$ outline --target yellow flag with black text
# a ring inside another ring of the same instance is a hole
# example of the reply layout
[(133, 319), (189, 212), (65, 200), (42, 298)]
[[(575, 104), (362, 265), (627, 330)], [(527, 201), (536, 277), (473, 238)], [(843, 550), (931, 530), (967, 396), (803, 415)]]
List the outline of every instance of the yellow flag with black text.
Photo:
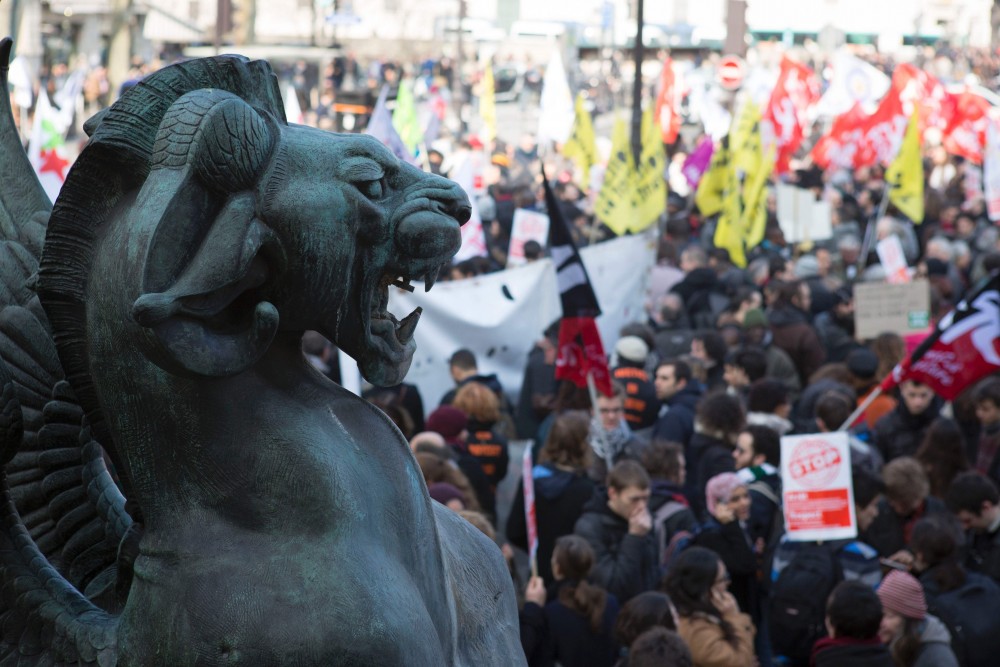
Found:
[(695, 195), (695, 202), (702, 216), (707, 217), (714, 215), (722, 210), (725, 192), (728, 180), (730, 155), (728, 148), (728, 140), (724, 138), (713, 152), (709, 166), (699, 182)]
[(724, 197), (713, 240), (714, 245), (729, 251), (731, 261), (737, 266), (742, 268), (746, 266), (745, 249), (745, 233), (742, 217), (743, 212), (741, 183), (736, 169), (732, 167), (726, 170), (726, 181)]
[(641, 121), (641, 149), (640, 158), (636, 171), (636, 182), (634, 191), (637, 214), (631, 227), (631, 232), (638, 232), (655, 223), (666, 210), (667, 189), (665, 175), (665, 156), (661, 133), (654, 119), (653, 107), (649, 106), (643, 113)]
[(596, 217), (617, 235), (621, 235), (631, 228), (637, 215), (634, 203), (635, 170), (630, 147), (628, 129), (624, 118), (618, 115), (613, 124), (611, 153), (594, 209)]
[(572, 133), (562, 147), (562, 154), (574, 162), (576, 169), (576, 183), (585, 189), (589, 189), (591, 168), (597, 163), (598, 159), (595, 134), (591, 117), (584, 104), (584, 97), (582, 93), (577, 95), (575, 106), (575, 117)]
[(898, 154), (888, 168), (885, 175), (886, 185), (889, 189), (889, 202), (895, 206), (915, 224), (920, 224), (924, 217), (924, 178), (921, 154), (918, 108), (915, 107), (907, 128)]
[(759, 107), (752, 100), (746, 99), (743, 104), (731, 127), (729, 144), (732, 157), (732, 163), (735, 169), (747, 175), (754, 174), (763, 165), (763, 148), (760, 130), (761, 115)]
[(492, 63), (487, 61), (484, 68), (480, 91), (479, 108), (480, 116), (483, 122), (484, 134), (482, 138), (487, 145), (496, 139), (497, 133), (497, 124), (495, 100), (495, 84)]
[(748, 175), (748, 182), (744, 186), (744, 196), (743, 225), (745, 245), (746, 249), (752, 249), (761, 243), (765, 236), (768, 213), (767, 208), (767, 184), (775, 165), (776, 145), (771, 145), (759, 169), (755, 173)]

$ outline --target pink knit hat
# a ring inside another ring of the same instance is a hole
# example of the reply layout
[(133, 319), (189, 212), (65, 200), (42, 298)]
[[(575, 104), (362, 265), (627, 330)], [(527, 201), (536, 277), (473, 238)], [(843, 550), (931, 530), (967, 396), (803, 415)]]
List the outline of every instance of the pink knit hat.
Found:
[(716, 475), (709, 480), (706, 486), (706, 503), (709, 513), (714, 514), (717, 503), (720, 499), (724, 502), (727, 502), (735, 489), (742, 486), (746, 486), (746, 483), (742, 481), (736, 473), (731, 473), (727, 472)]
[(877, 591), (878, 596), (884, 609), (891, 611), (910, 619), (923, 620), (927, 613), (927, 605), (923, 590), (918, 580), (909, 573), (893, 569), (883, 580)]

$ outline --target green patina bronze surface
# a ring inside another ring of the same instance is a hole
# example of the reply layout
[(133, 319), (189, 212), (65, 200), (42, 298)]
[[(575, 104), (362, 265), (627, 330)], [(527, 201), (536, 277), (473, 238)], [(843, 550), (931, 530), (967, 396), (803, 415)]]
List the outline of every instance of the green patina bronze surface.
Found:
[[(0, 358), (0, 456), (4, 465), (0, 554), (0, 664), (203, 665), (523, 665), (512, 585), (498, 548), (463, 520), (429, 499), (419, 470), (401, 434), (379, 411), (316, 373), (299, 352), (303, 330), (318, 330), (358, 360), (363, 375), (375, 384), (398, 384), (409, 366), (419, 311), (398, 320), (386, 310), (389, 286), (435, 276), (457, 249), (470, 204), (455, 183), (402, 164), (372, 137), (333, 134), (286, 123), (275, 78), (267, 64), (229, 56), (176, 64), (150, 76), (86, 125), (90, 138), (51, 211), (16, 140), (6, 98), (0, 102)], [(1, 63), (8, 63), (10, 43), (0, 46)]]

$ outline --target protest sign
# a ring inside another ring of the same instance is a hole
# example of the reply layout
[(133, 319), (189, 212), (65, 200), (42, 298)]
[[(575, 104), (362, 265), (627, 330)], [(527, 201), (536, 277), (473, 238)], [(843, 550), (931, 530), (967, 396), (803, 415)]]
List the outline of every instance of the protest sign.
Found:
[(874, 338), (884, 332), (890, 332), (905, 336), (912, 333), (926, 330), (929, 325), (930, 299), (929, 286), (927, 280), (918, 280), (908, 283), (861, 283), (854, 286), (856, 335), (859, 340)]
[(537, 557), (538, 541), (533, 476), (532, 446), (526, 446), (522, 463), (522, 472), (525, 518), (527, 531), (529, 560), (532, 576), (537, 576)]
[(507, 261), (507, 267), (523, 266), (526, 262), (524, 252), (524, 244), (530, 240), (536, 241), (544, 248), (547, 243), (549, 223), (549, 217), (543, 213), (520, 208), (515, 210), (513, 218), (510, 244)]
[(811, 190), (801, 188), (778, 182), (776, 192), (777, 214), (779, 225), (787, 242), (794, 243), (825, 240), (832, 237), (831, 210), (828, 202), (816, 200), (815, 196)]
[(847, 432), (836, 432), (782, 437), (781, 442), (781, 465), (783, 505), (787, 534), (791, 540), (803, 541), (849, 539), (857, 536), (857, 530), (851, 473), (850, 447)]
[(885, 269), (888, 282), (893, 284), (910, 282), (911, 278), (904, 252), (899, 237), (893, 234), (888, 236), (877, 243), (876, 250), (880, 261)]

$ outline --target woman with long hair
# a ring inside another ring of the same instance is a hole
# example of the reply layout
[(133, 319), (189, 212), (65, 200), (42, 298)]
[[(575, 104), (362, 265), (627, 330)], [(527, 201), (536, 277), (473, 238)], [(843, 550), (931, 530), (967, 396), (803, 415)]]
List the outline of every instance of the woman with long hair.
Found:
[(729, 575), (720, 558), (712, 551), (703, 547), (693, 546), (682, 551), (674, 562), (664, 581), (663, 587), (676, 608), (678, 616), (678, 632), (690, 647), (695, 667), (754, 667), (756, 660), (754, 652), (754, 627), (748, 615), (740, 612), (736, 600), (728, 590)]
[[(548, 585), (553, 582), (551, 559), (557, 538), (571, 533), (586, 504), (594, 495), (596, 486), (587, 474), (591, 459), (591, 450), (588, 441), (591, 417), (584, 411), (569, 411), (556, 416), (533, 472), (538, 548), (537, 554), (538, 572)], [(523, 481), (519, 483), (507, 522), (506, 531), (507, 538), (514, 546), (528, 550), (527, 531), (524, 512)]]
[[(588, 542), (577, 535), (565, 535), (557, 540), (550, 564), (556, 581), (551, 600), (544, 607), (545, 631), (534, 646), (525, 645), (529, 667), (548, 667), (557, 663), (563, 667), (612, 667), (617, 657), (617, 644), (612, 634), (619, 607), (616, 597), (588, 580), (596, 558)], [(529, 602), (525, 606), (525, 614), (538, 614), (537, 604)]]
[(950, 646), (950, 634), (942, 621), (927, 613), (927, 603), (919, 581), (907, 572), (893, 570), (883, 580), (877, 592), (883, 608), (883, 616), (879, 631), (879, 639), (889, 647), (894, 667), (958, 667), (958, 661)]
[(639, 636), (653, 628), (660, 627), (673, 631), (677, 630), (677, 621), (676, 612), (667, 594), (657, 591), (647, 591), (636, 596), (627, 602), (620, 611), (615, 625), (614, 636), (621, 647), (620, 657), (615, 667), (625, 667), (629, 666), (628, 650)]

